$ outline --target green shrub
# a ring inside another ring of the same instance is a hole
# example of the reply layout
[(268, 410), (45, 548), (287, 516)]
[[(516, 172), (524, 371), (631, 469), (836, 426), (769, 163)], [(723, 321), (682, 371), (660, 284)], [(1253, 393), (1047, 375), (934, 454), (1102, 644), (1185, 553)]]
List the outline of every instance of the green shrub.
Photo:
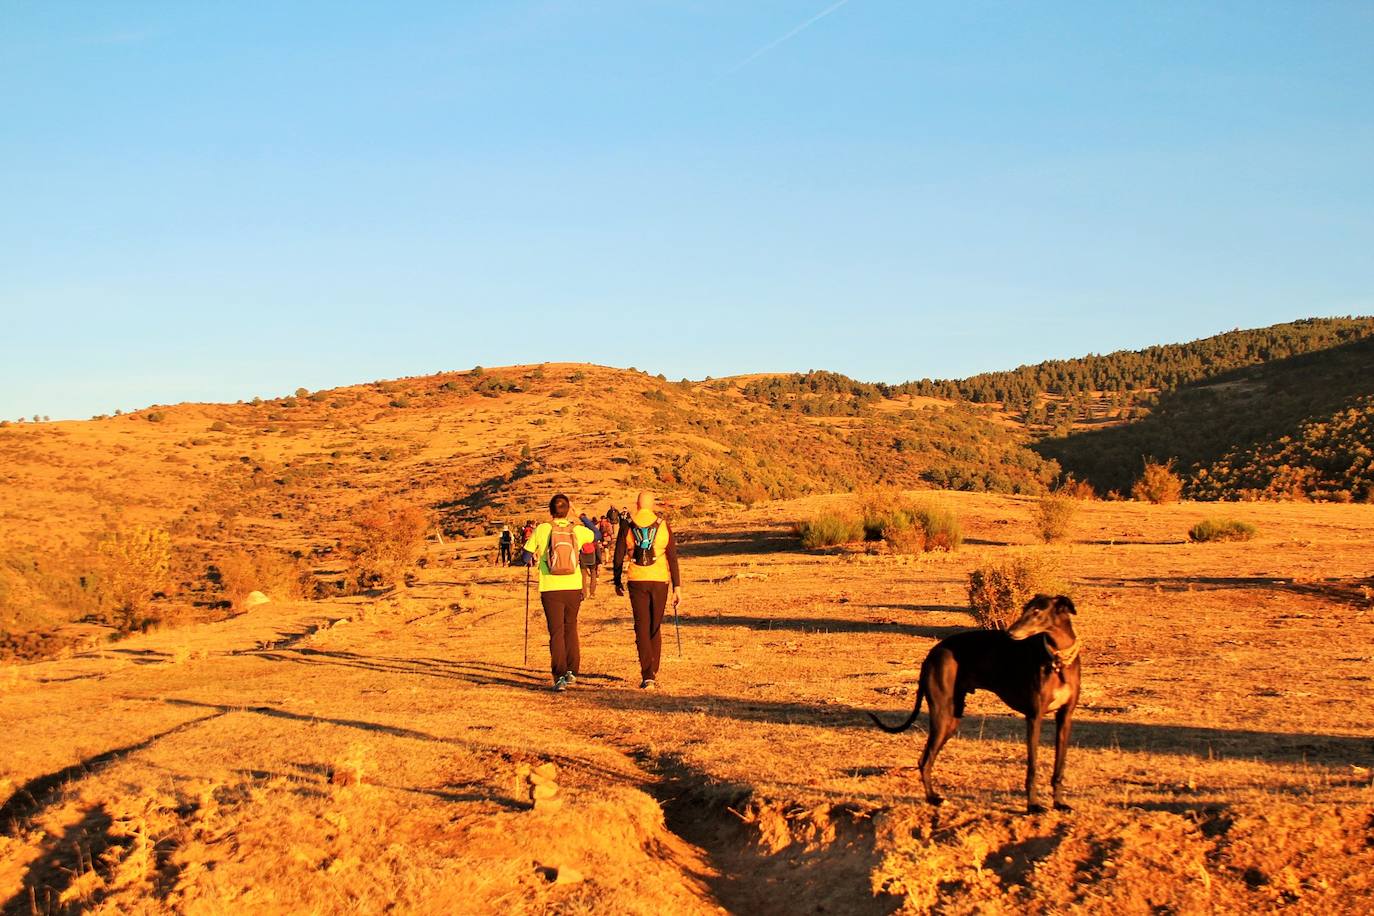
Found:
[(962, 543), (962, 531), (957, 515), (948, 509), (932, 506), (919, 506), (912, 510), (914, 520), (924, 529), (925, 539), (925, 551), (939, 550), (951, 551), (957, 549)]
[(1147, 501), (1154, 504), (1172, 503), (1180, 501), (1183, 483), (1178, 474), (1173, 471), (1173, 460), (1163, 463), (1146, 460), (1142, 475), (1132, 487), (1132, 497), (1139, 501)]
[(824, 512), (798, 524), (795, 529), (801, 540), (802, 546), (807, 549), (848, 544), (862, 539), (864, 534), (861, 520), (848, 515), (832, 512)]
[(1067, 539), (1077, 507), (1077, 501), (1062, 492), (1043, 495), (1038, 501), (1032, 517), (1035, 531), (1046, 544)]
[(1210, 518), (1193, 526), (1189, 532), (1189, 539), (1194, 542), (1229, 541), (1249, 541), (1257, 535), (1257, 529), (1253, 524), (1234, 519)]
[(1067, 594), (1069, 590), (1055, 561), (1050, 557), (1037, 554), (1026, 554), (983, 564), (969, 572), (968, 594), (971, 612), (979, 626), (988, 629), (1005, 630), (1019, 617), (1025, 604), (1037, 594)]

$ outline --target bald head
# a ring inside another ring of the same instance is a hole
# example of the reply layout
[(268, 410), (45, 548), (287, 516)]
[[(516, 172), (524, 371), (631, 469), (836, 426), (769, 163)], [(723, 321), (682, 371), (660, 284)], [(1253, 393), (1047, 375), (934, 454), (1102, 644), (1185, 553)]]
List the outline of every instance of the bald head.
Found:
[(648, 491), (642, 491), (637, 495), (636, 502), (636, 509), (644, 511), (653, 511), (655, 504), (655, 499), (654, 494)]

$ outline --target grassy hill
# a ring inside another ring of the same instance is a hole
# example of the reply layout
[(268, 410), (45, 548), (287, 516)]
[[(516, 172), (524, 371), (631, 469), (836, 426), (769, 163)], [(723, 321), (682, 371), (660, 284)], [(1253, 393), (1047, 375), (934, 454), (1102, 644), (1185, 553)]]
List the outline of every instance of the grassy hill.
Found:
[(445, 536), (490, 534), (501, 522), (539, 516), (551, 492), (566, 490), (579, 508), (599, 513), (648, 485), (665, 494), (675, 516), (692, 516), (726, 506), (876, 485), (933, 486), (1001, 492), (1039, 492), (1055, 479), (1058, 468), (1030, 450), (1028, 436), (971, 407), (897, 398), (856, 415), (816, 415), (774, 408), (748, 396), (748, 380), (674, 383), (633, 370), (562, 364), (444, 373), (236, 404), (180, 404), (80, 422), (8, 424), (0, 433), (0, 629), (12, 633), (94, 612), (95, 537), (139, 525), (170, 531), (174, 548), (172, 578), (163, 613), (208, 614), (224, 602), (221, 566), (244, 552), (288, 578), (300, 573), (309, 589), (340, 586), (361, 513), (384, 500), (420, 509)]
[(171, 567), (158, 614), (198, 618), (224, 611), (234, 568), (308, 596), (362, 587), (354, 573), (367, 519), (413, 511), (434, 536), (489, 535), (503, 522), (538, 516), (552, 491), (567, 491), (579, 509), (600, 513), (645, 486), (661, 491), (673, 516), (687, 518), (765, 501), (878, 486), (925, 487), (1012, 494), (1042, 492), (1067, 471), (1105, 491), (1126, 491), (1145, 457), (1176, 461), (1192, 497), (1369, 500), (1373, 489), (1374, 319), (1315, 319), (1144, 350), (1047, 363), (956, 382), (869, 384), (827, 371), (676, 383), (635, 370), (562, 363), (441, 373), (235, 404), (179, 404), (79, 422), (0, 424), (0, 652), (31, 650), (26, 634), (102, 612), (101, 548), (115, 532), (166, 531), (172, 542)]

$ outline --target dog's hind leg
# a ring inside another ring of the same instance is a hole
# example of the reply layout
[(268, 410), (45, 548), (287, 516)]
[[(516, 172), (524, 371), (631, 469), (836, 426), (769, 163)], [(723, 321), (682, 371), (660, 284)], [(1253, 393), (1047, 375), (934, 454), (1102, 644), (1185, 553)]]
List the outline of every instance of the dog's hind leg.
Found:
[(920, 769), (927, 800), (931, 805), (940, 805), (944, 799), (933, 790), (932, 779), (933, 768), (939, 752), (958, 727), (959, 720), (950, 715), (947, 708), (936, 711), (936, 707), (932, 706), (930, 729), (920, 763)]
[(1069, 812), (1072, 808), (1062, 800), (1062, 784), (1065, 768), (1068, 742), (1071, 728), (1071, 708), (1066, 706), (1060, 708), (1056, 713), (1055, 757), (1052, 780), (1053, 802), (1055, 809)]
[(1027, 765), (1025, 786), (1027, 799), (1028, 813), (1043, 813), (1046, 809), (1038, 802), (1036, 787), (1036, 772), (1037, 754), (1041, 731), (1041, 716), (1037, 709), (1026, 719)]
[(957, 729), (964, 702), (964, 695), (956, 690), (957, 667), (952, 663), (952, 658), (944, 656), (933, 666), (926, 684), (929, 701), (930, 728), (920, 764), (921, 775), (928, 803), (939, 805), (943, 800), (933, 789), (932, 774), (936, 759), (941, 749)]

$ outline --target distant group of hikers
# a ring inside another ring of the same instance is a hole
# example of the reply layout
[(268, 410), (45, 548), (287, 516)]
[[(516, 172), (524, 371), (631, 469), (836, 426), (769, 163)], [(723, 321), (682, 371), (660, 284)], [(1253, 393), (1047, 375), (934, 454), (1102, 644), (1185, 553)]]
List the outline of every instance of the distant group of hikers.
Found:
[(516, 535), (507, 524), (498, 538), (499, 563), (538, 568), (540, 600), (547, 623), (554, 691), (562, 692), (577, 682), (581, 660), (577, 618), (583, 601), (596, 595), (598, 573), (607, 548), (612, 548), (613, 579), (616, 596), (629, 596), (643, 689), (656, 689), (661, 656), (662, 626), (670, 600), (674, 609), (681, 602), (681, 585), (676, 542), (665, 520), (656, 515), (653, 493), (640, 492), (634, 510), (609, 508), (603, 516), (594, 518), (583, 514), (573, 519), (570, 499), (560, 492), (549, 503), (550, 520), (537, 525), (529, 520), (519, 530), (520, 556), (515, 554)]

